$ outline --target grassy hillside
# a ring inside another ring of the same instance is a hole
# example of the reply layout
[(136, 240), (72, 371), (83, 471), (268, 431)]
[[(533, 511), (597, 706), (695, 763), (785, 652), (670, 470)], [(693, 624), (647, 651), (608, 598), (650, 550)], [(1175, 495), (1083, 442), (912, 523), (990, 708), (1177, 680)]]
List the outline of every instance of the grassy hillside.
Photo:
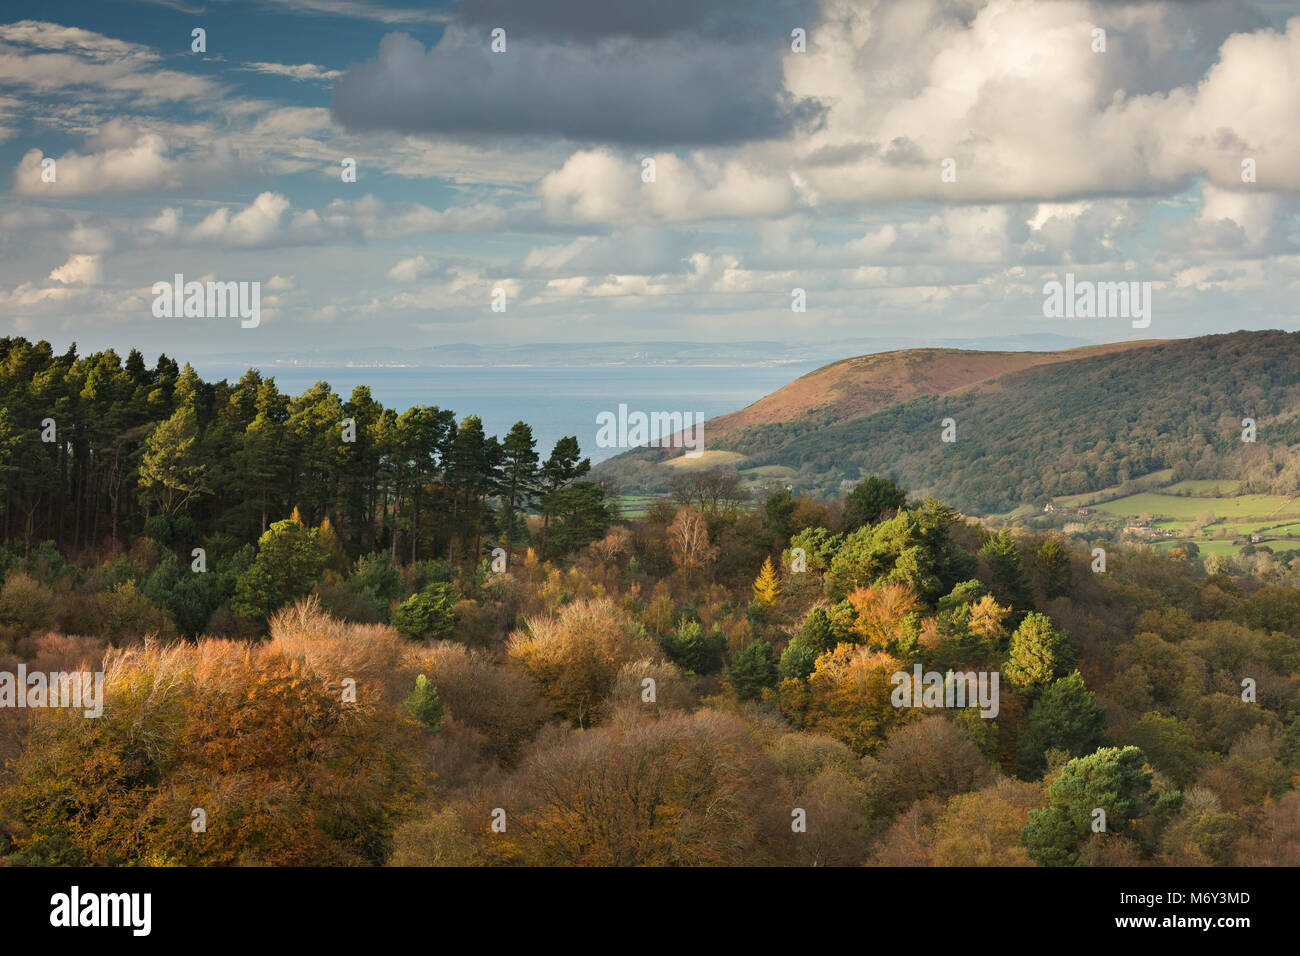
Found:
[(943, 393), (1025, 369), (1083, 357), (1151, 346), (1152, 340), (1093, 346), (1070, 350), (1046, 352), (987, 352), (944, 348), (891, 351), (842, 360), (816, 370), (739, 411), (710, 420), (707, 434), (715, 437), (749, 427), (778, 424), (793, 425), (807, 429), (843, 422), (919, 396)]
[[(1009, 353), (994, 353), (987, 366), (976, 352), (967, 364), (945, 357), (944, 367), (956, 370), (952, 381), (918, 378), (923, 395), (897, 388), (876, 407), (870, 407), (919, 353), (919, 369), (933, 371), (936, 352), (889, 354), (881, 365), (841, 363), (811, 374), (781, 392), (797, 393), (838, 368), (834, 397), (802, 418), (743, 425), (721, 420), (705, 425), (708, 448), (745, 456), (733, 465), (742, 477), (761, 484), (758, 469), (780, 467), (785, 480), (802, 491), (831, 495), (871, 474), (892, 476), (915, 493), (930, 492), (972, 514), (1006, 513), (1026, 503), (1040, 507), (1057, 496), (1088, 495), (1167, 468), (1170, 481), (1235, 481), (1234, 490), (1287, 495), (1300, 494), (1300, 334), (1276, 332), (1243, 332), (1115, 349), (1047, 353), (1049, 360), (1020, 359), (1019, 366), (998, 375), (996, 369)], [(637, 450), (603, 465), (604, 472), (628, 491), (651, 492), (668, 474), (657, 462), (660, 451)], [(1257, 421), (1257, 442), (1243, 443), (1241, 421), (1248, 416)], [(846, 395), (856, 391), (867, 411), (839, 421), (837, 415), (853, 411)], [(956, 442), (940, 441), (945, 418), (956, 422)], [(851, 381), (854, 368), (864, 373), (857, 385)], [(993, 376), (966, 380), (992, 368)], [(885, 368), (884, 387), (876, 373)]]

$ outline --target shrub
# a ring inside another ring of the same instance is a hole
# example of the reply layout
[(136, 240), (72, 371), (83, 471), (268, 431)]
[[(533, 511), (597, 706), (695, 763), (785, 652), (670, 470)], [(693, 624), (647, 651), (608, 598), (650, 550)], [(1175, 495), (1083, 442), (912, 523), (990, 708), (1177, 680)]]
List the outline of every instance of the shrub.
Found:
[(34, 632), (46, 630), (53, 624), (55, 615), (55, 597), (52, 590), (28, 574), (20, 572), (9, 576), (0, 590), (0, 624), (10, 629), (16, 638), (20, 639)]

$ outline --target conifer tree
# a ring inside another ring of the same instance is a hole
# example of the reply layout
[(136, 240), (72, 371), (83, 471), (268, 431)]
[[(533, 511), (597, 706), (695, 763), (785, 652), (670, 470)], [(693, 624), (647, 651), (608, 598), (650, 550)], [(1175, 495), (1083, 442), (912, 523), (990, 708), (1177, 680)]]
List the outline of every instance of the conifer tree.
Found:
[(753, 587), (756, 601), (763, 607), (771, 607), (776, 601), (780, 594), (779, 579), (769, 556), (764, 562), (754, 582)]

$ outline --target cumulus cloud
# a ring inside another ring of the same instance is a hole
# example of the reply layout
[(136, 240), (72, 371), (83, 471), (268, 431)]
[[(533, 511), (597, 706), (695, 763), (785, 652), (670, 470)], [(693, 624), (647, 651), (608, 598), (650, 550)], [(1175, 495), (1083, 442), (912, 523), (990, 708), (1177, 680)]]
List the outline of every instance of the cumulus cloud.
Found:
[(13, 191), (16, 195), (62, 197), (167, 191), (209, 186), (237, 178), (246, 167), (228, 140), (217, 140), (204, 152), (173, 156), (163, 136), (120, 120), (112, 120), (87, 137), (83, 153), (73, 150), (55, 158), (55, 180), (47, 183), (43, 176), (45, 155), (41, 149), (33, 148), (24, 154), (13, 173)]
[[(811, 209), (845, 209), (876, 202), (1068, 202), (1086, 198), (1176, 195), (1201, 177), (1221, 188), (1239, 188), (1243, 159), (1255, 160), (1258, 191), (1300, 190), (1300, 123), (1300, 16), (1279, 33), (1240, 9), (1215, 12), (1201, 22), (1177, 5), (987, 0), (961, 8), (891, 1), (870, 5), (828, 0), (805, 54), (784, 55), (784, 89), (798, 101), (826, 104), (821, 123), (806, 133), (729, 151), (697, 148), (677, 160), (678, 176), (660, 174), (658, 186), (642, 188), (606, 147), (579, 151), (538, 185), (545, 209), (559, 218), (587, 222), (680, 221), (730, 215), (759, 218)], [(1094, 52), (1092, 31), (1097, 23), (1109, 24), (1107, 52)], [(1231, 32), (1241, 22), (1251, 32)]]
[(171, 229), (186, 244), (230, 248), (264, 248), (400, 237), (422, 233), (495, 231), (505, 224), (508, 214), (504, 209), (486, 204), (436, 210), (416, 203), (386, 203), (369, 194), (354, 201), (335, 200), (319, 209), (294, 210), (288, 197), (268, 190), (243, 207), (224, 206), (212, 211), (188, 231), (182, 227), (179, 210), (167, 209), (149, 224), (148, 230), (162, 234)]
[[(803, 143), (792, 144), (792, 159), (818, 198), (835, 201), (888, 199), (973, 200), (1067, 199), (1093, 195), (1153, 194), (1181, 190), (1197, 175), (1223, 183), (1239, 175), (1243, 156), (1268, 156), (1269, 180), (1259, 173), (1262, 188), (1300, 188), (1300, 166), (1283, 160), (1300, 149), (1300, 126), (1288, 119), (1300, 114), (1300, 19), (1291, 20), (1285, 35), (1268, 29), (1232, 34), (1232, 18), (1217, 13), (1205, 22), (1174, 4), (1103, 5), (1065, 0), (1045, 4), (1023, 0), (986, 0), (972, 16), (923, 5), (881, 4), (870, 8), (831, 0), (831, 12), (810, 42), (818, 55), (786, 57), (786, 81), (792, 92), (832, 103), (822, 126)], [(1110, 25), (1106, 52), (1093, 52), (1092, 29)], [(942, 181), (939, 164), (948, 157), (956, 161), (956, 182)], [(906, 162), (890, 162), (890, 150), (905, 149)], [(1179, 47), (1185, 37), (1195, 38), (1194, 56)], [(1187, 70), (1188, 61), (1210, 65), (1204, 74)], [(1237, 21), (1259, 22), (1237, 9)]]
[(1239, 189), (1223, 189), (1207, 183), (1201, 190), (1200, 202), (1195, 219), (1168, 224), (1163, 231), (1169, 247), (1201, 255), (1236, 255), (1251, 256), (1269, 252), (1282, 252), (1292, 248), (1293, 240), (1286, 235), (1286, 224), (1300, 206), (1297, 198), (1273, 192), (1254, 191), (1245, 186)]
[(422, 254), (411, 258), (403, 259), (387, 272), (387, 277), (400, 282), (411, 282), (429, 273), (431, 265)]
[(592, 223), (665, 222), (735, 216), (762, 216), (782, 213), (794, 203), (797, 191), (787, 172), (774, 169), (759, 169), (736, 161), (714, 162), (703, 156), (685, 160), (671, 153), (653, 154), (654, 182), (643, 182), (643, 161), (621, 156), (608, 149), (577, 151), (556, 171), (544, 177), (537, 187), (546, 214), (556, 219)]
[[(164, 57), (145, 45), (36, 20), (0, 26), (0, 140), (19, 132), (89, 135), (77, 149), (35, 138), (14, 152), (13, 202), (0, 207), (0, 301), (14, 322), (76, 323), (146, 281), (163, 249), (178, 271), (262, 272), (266, 294), (290, 320), (330, 323), (359, 314), (391, 330), (465, 323), (455, 334), (508, 335), (524, 315), (538, 337), (784, 332), (875, 334), (899, 322), (979, 336), (1024, 319), (1041, 325), (1041, 283), (1066, 268), (1093, 278), (1137, 277), (1157, 282), (1170, 334), (1290, 321), (1300, 280), (1300, 126), (1300, 25), (1252, 3), (1185, 4), (1112, 0), (838, 0), (620, 4), (589, 0), (460, 0), (451, 26), (432, 49), (402, 34), (384, 38), (374, 59), (338, 75), (317, 63), (250, 62), (241, 69), (301, 82), (268, 84), (276, 100), (233, 99), (196, 58)], [(260, 0), (261, 9), (346, 12), (361, 0)], [(815, 308), (792, 318), (788, 290), (805, 287)], [(510, 316), (486, 314), (495, 287), (509, 288)], [(57, 184), (42, 184), (40, 162), (56, 144)], [(363, 182), (339, 183), (341, 157), (356, 158)], [(507, 27), (509, 53), (489, 53), (489, 28)], [(67, 197), (156, 196), (156, 201), (66, 202)], [(808, 52), (789, 52), (789, 29), (808, 28)], [(328, 110), (312, 85), (339, 82)], [(1092, 51), (1093, 28), (1106, 28), (1107, 52)], [(1256, 182), (1241, 181), (1242, 160), (1254, 161)], [(945, 158), (955, 160), (956, 181), (941, 178)], [(655, 160), (654, 182), (642, 180), (644, 158)]]
[(92, 286), (100, 284), (103, 280), (102, 264), (99, 256), (92, 254), (77, 254), (72, 256), (61, 266), (55, 269), (49, 274), (49, 278), (65, 285), (75, 285)]

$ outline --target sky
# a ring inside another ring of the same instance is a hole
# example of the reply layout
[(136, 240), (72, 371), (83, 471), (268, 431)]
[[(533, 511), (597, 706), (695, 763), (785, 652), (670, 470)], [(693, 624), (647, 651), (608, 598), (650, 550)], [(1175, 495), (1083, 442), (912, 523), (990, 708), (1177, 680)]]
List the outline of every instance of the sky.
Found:
[[(758, 341), (808, 343), (904, 335), (920, 341), (1048, 333), (1089, 341), (1174, 337), (1257, 328), (1300, 329), (1300, 2), (1188, 3), (1057, 0), (730, 0), (611, 3), (606, 0), (384, 0), (17, 0), (0, 17), (0, 335), (188, 356), (474, 344)], [(1045, 317), (1044, 285), (1069, 273), (1084, 281), (1151, 283), (1151, 325), (1139, 330), (1125, 317)], [(181, 273), (189, 280), (259, 282), (261, 322), (246, 329), (236, 317), (155, 317), (153, 285)], [(343, 160), (356, 160), (356, 182), (344, 181)]]

